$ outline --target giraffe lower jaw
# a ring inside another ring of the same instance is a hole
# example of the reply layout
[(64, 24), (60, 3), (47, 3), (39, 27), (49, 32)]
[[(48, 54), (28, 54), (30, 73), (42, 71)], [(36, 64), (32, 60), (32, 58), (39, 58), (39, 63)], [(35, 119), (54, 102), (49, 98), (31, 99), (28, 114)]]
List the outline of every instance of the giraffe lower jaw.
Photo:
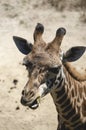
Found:
[(39, 102), (38, 104), (37, 98), (34, 102), (27, 106), (32, 109), (37, 109), (39, 106)]

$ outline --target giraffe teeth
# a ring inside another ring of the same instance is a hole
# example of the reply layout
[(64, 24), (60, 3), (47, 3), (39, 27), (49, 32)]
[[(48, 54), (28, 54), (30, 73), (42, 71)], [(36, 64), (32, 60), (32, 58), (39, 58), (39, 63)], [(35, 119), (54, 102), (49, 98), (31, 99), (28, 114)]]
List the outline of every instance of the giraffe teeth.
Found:
[(35, 104), (31, 107), (34, 109), (38, 107), (38, 104)]

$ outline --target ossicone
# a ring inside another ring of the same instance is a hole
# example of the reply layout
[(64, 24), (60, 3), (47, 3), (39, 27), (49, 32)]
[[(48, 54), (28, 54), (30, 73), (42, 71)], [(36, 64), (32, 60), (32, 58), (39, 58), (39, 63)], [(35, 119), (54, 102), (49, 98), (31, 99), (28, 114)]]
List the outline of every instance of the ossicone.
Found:
[(36, 27), (35, 28), (33, 36), (34, 36), (34, 41), (37, 41), (42, 40), (42, 35), (44, 31), (44, 27), (41, 23), (37, 23)]

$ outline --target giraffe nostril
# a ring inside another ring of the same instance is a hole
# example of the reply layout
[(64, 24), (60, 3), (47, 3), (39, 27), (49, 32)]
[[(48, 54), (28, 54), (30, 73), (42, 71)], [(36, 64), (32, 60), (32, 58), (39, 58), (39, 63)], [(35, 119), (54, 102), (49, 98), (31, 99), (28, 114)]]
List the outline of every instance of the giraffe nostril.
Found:
[(32, 98), (34, 95), (35, 95), (33, 91), (30, 91), (29, 94)]
[(22, 92), (22, 95), (24, 95), (24, 89)]

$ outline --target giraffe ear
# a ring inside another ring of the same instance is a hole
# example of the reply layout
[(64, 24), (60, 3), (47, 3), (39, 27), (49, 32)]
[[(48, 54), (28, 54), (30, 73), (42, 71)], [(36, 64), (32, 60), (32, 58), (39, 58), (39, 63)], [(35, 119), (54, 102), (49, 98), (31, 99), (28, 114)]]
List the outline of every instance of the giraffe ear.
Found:
[(84, 53), (86, 49), (86, 47), (82, 46), (78, 46), (70, 48), (67, 52), (63, 54), (63, 62), (73, 62), (79, 59)]
[(26, 55), (32, 51), (32, 49), (33, 45), (30, 43), (28, 43), (26, 39), (20, 37), (14, 36), (13, 35), (13, 39), (16, 45), (20, 52)]

